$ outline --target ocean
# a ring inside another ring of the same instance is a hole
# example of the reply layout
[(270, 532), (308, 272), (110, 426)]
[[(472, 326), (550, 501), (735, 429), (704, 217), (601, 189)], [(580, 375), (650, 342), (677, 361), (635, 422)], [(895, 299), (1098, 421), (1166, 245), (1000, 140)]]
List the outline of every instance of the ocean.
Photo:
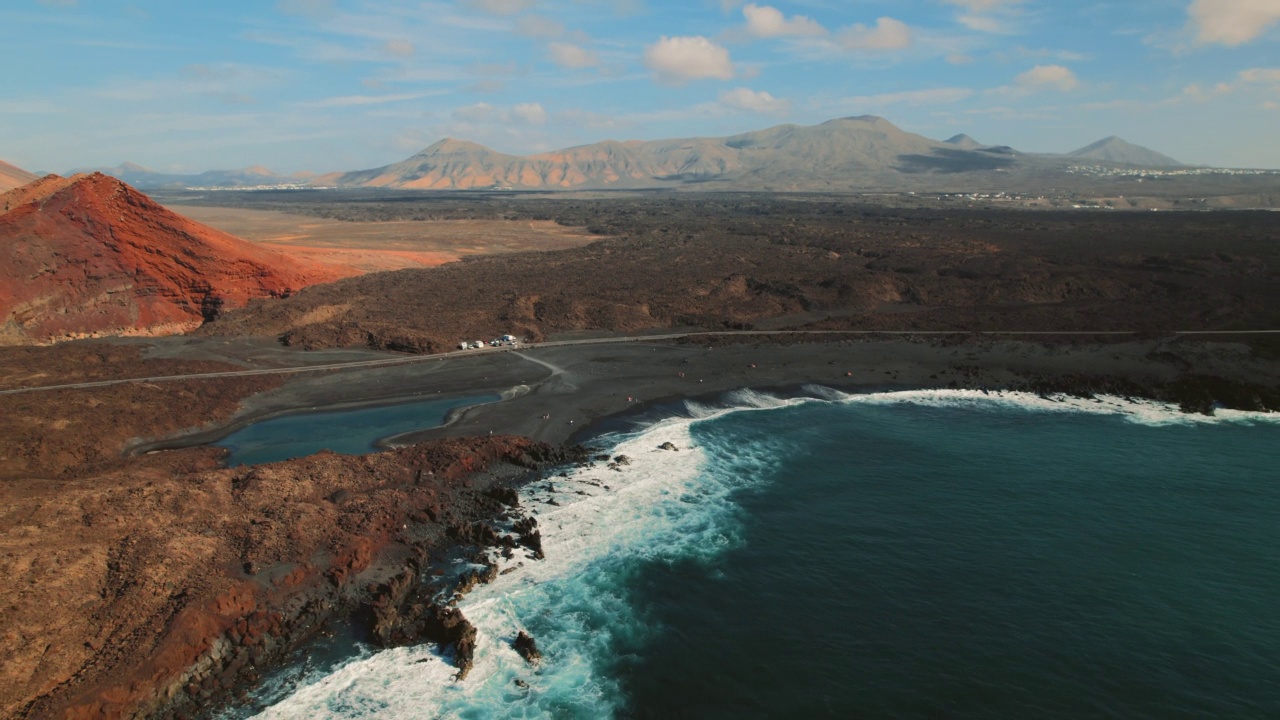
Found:
[[(430, 646), (378, 651), (354, 641), (338, 644), (258, 690), (261, 718), (1011, 718), (1280, 718), (1280, 421), (1222, 410), (1215, 419), (1185, 416), (1157, 404), (944, 391), (850, 395), (809, 387), (807, 398), (780, 398), (743, 390), (713, 404), (687, 403), (657, 422), (595, 439), (632, 461), (615, 471), (597, 467), (526, 487), (522, 501), (538, 515), (547, 560), (527, 563), (467, 596), (461, 606), (481, 634), (475, 668), (465, 682), (452, 682), (454, 668)], [(530, 668), (509, 645), (520, 629), (534, 635), (545, 658)]]

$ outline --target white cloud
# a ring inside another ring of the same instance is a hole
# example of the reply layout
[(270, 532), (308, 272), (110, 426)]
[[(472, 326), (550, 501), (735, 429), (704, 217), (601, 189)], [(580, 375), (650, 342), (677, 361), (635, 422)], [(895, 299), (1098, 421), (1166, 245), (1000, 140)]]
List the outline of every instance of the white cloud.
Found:
[(419, 99), (430, 96), (443, 94), (444, 90), (426, 93), (409, 93), (388, 95), (366, 96), (361, 95), (333, 97), (318, 101), (302, 104), (306, 107), (351, 107), (387, 104)]
[(551, 60), (558, 65), (565, 68), (579, 69), (599, 66), (600, 62), (597, 53), (572, 44), (559, 42), (553, 42), (548, 45), (548, 50)]
[(1008, 8), (1022, 3), (1025, 0), (944, 0), (945, 4), (955, 5), (963, 8), (970, 13), (984, 13)]
[(1246, 83), (1273, 83), (1280, 84), (1280, 68), (1252, 68), (1240, 72), (1239, 75), (1240, 80)]
[(959, 23), (965, 27), (978, 32), (982, 32), (992, 34), (1007, 34), (1011, 31), (1005, 21), (988, 15), (968, 14), (963, 14), (956, 18)]
[(735, 76), (735, 71), (727, 49), (701, 36), (687, 36), (665, 37), (646, 47), (644, 55), (645, 64), (655, 75), (658, 81), (669, 84), (682, 84), (690, 80), (703, 79), (729, 80)]
[(839, 42), (845, 49), (878, 51), (899, 50), (910, 47), (913, 41), (913, 30), (905, 23), (889, 17), (880, 17), (874, 26), (870, 27), (859, 23), (841, 30), (838, 37)]
[(477, 10), (496, 15), (514, 15), (531, 8), (535, 4), (535, 0), (465, 0), (465, 4)]
[(412, 57), (416, 51), (414, 44), (410, 41), (403, 39), (389, 39), (384, 43), (383, 48), (388, 54), (398, 57)]
[(562, 36), (566, 31), (566, 27), (557, 21), (538, 15), (525, 15), (518, 20), (516, 26), (517, 32), (528, 37), (541, 38), (554, 38)]
[(786, 114), (790, 109), (790, 102), (786, 100), (777, 98), (765, 91), (754, 91), (748, 88), (740, 87), (721, 94), (719, 100), (721, 104), (732, 109), (769, 114)]
[(770, 6), (760, 6), (753, 4), (747, 4), (742, 11), (746, 21), (746, 33), (761, 38), (769, 38), (793, 36), (817, 36), (826, 34), (827, 30), (820, 24), (808, 17), (797, 15), (789, 19), (780, 11)]
[(515, 119), (522, 121), (527, 124), (534, 125), (544, 125), (547, 120), (547, 112), (540, 103), (525, 103), (516, 105), (511, 108), (511, 116)]
[(1079, 81), (1074, 72), (1065, 66), (1057, 65), (1038, 65), (1014, 78), (1015, 85), (1026, 90), (1055, 89), (1062, 91), (1069, 91), (1079, 86)]
[(546, 110), (538, 103), (525, 103), (506, 108), (494, 106), (488, 103), (483, 102), (457, 108), (453, 113), (454, 119), (459, 121), (478, 124), (523, 125), (544, 125), (548, 117)]
[(1193, 0), (1188, 9), (1190, 26), (1195, 33), (1197, 43), (1202, 44), (1216, 43), (1232, 47), (1241, 45), (1255, 40), (1280, 20), (1280, 3), (1275, 0)]
[(1010, 34), (1014, 32), (1009, 21), (1010, 17), (1015, 16), (1020, 12), (1017, 7), (1025, 0), (942, 0), (947, 4), (956, 6), (964, 10), (955, 18), (959, 24), (971, 30), (992, 34)]
[(971, 64), (976, 61), (973, 56), (963, 53), (950, 53), (945, 58), (946, 62), (953, 65), (964, 65)]
[(1235, 82), (1220, 82), (1208, 88), (1198, 83), (1190, 84), (1183, 89), (1181, 96), (1172, 100), (1189, 100), (1197, 102), (1204, 102), (1241, 91), (1249, 90), (1259, 85), (1264, 86), (1263, 91), (1280, 90), (1280, 68), (1252, 68), (1238, 72)]

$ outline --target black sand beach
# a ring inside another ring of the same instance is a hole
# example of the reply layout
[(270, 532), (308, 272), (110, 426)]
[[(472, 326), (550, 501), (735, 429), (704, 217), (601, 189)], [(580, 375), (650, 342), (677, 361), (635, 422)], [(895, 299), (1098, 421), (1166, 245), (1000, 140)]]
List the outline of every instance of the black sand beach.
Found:
[[(960, 335), (812, 341), (793, 335), (775, 342), (740, 343), (723, 337), (692, 337), (687, 340), (512, 349), (500, 352), (458, 353), (401, 366), (353, 369), (293, 376), (281, 388), (248, 398), (231, 423), (135, 446), (133, 452), (209, 443), (246, 424), (280, 414), (377, 405), (476, 394), (499, 394), (504, 400), (455, 412), (446, 425), (385, 439), (387, 446), (401, 446), (435, 438), (512, 434), (557, 444), (588, 435), (594, 424), (620, 414), (640, 412), (652, 404), (719, 394), (740, 388), (785, 389), (814, 384), (855, 391), (939, 388), (1035, 389), (1039, 387), (1085, 394), (1123, 387), (1133, 394), (1159, 398), (1193, 366), (1198, 376), (1220, 377), (1237, 384), (1274, 386), (1280, 378), (1275, 364), (1259, 357), (1246, 344), (1176, 338), (1134, 339), (1060, 338), (1047, 342)], [(308, 352), (281, 350), (248, 358), (242, 348), (230, 350), (252, 367), (310, 356)], [(160, 344), (155, 351), (202, 358), (213, 342), (185, 339), (181, 350)], [(351, 350), (342, 359), (370, 359), (395, 355)], [(322, 357), (331, 363), (335, 356), (327, 351)]]

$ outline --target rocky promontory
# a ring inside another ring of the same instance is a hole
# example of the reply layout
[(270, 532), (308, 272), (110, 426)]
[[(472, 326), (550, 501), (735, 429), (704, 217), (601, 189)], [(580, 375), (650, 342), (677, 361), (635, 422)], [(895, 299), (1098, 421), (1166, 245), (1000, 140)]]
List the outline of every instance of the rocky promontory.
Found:
[[(3, 568), (11, 581), (2, 593), (7, 611), (0, 632), (10, 653), (0, 680), (0, 714), (9, 717), (180, 717), (235, 695), (327, 623), (367, 610), (372, 637), (387, 646), (430, 640), (452, 648), (461, 677), (466, 677), (475, 631), (451, 603), (450, 590), (465, 590), (487, 579), (483, 569), (452, 579), (442, 571), (449, 553), (480, 553), (484, 545), (503, 543), (490, 523), (509, 511), (509, 494), (496, 489), (535, 468), (572, 459), (566, 452), (522, 438), (500, 436), (436, 441), (359, 458), (328, 453), (269, 465), (218, 469), (209, 449), (150, 455), (101, 475), (65, 480), (57, 492), (9, 498), (4, 514), (15, 529), (6, 534)], [(191, 466), (181, 473), (171, 458), (189, 454)]]

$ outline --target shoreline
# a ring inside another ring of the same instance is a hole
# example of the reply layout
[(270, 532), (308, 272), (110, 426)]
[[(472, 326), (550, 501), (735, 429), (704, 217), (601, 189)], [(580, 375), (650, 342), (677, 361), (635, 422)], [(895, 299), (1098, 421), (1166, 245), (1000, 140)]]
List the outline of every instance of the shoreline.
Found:
[[(785, 397), (814, 396), (810, 384), (841, 393), (905, 392), (931, 388), (1157, 397), (1187, 377), (1222, 377), (1223, 388), (1272, 393), (1280, 383), (1280, 366), (1235, 344), (1154, 339), (1121, 343), (1066, 345), (980, 340), (953, 342), (909, 340), (723, 345), (645, 343), (536, 349), (299, 378), (247, 399), (231, 423), (149, 442), (181, 442), (229, 431), (272, 414), (386, 406), (493, 391), (507, 399), (454, 411), (443, 426), (395, 437), (414, 446), (356, 456), (326, 453), (274, 463), (233, 468), (181, 470), (179, 477), (121, 471), (115, 479), (124, 493), (156, 481), (165, 493), (200, 492), (201, 505), (170, 520), (128, 551), (137, 569), (156, 565), (176, 537), (207, 538), (209, 559), (182, 565), (184, 617), (214, 619), (182, 636), (176, 624), (156, 633), (153, 648), (121, 648), (113, 673), (40, 699), (35, 709), (126, 702), (133, 707), (188, 708), (242, 691), (317, 630), (348, 617), (368, 628), (374, 604), (397, 617), (424, 603), (414, 578), (430, 576), (451, 553), (478, 546), (533, 553), (535, 524), (515, 534), (488, 490), (493, 482), (515, 483), (514, 470), (587, 462), (586, 450), (565, 450), (568, 444), (596, 442), (613, 429), (630, 429), (686, 412), (690, 401), (712, 407), (733, 403), (725, 394), (751, 388)], [(419, 617), (408, 631), (384, 624), (394, 645), (432, 636), (458, 643), (460, 636), (422, 634), (429, 619)], [(480, 562), (462, 583), (470, 588), (501, 571)], [(103, 537), (113, 543), (140, 532), (127, 522)], [(193, 455), (176, 454), (153, 464), (176, 468)], [(63, 494), (101, 492), (95, 482), (65, 489)], [(271, 619), (250, 633), (239, 626), (255, 617)], [(130, 687), (127, 701), (104, 700), (123, 687)], [(173, 647), (189, 655), (178, 661), (162, 653)], [(170, 591), (159, 586), (155, 602), (170, 602)], [(510, 460), (512, 473), (485, 474)], [(108, 620), (128, 628), (137, 615)], [(57, 526), (71, 534), (99, 531)], [(223, 571), (207, 573), (214, 558)], [(1198, 385), (1182, 390), (1210, 392)]]
[[(1181, 413), (1175, 405), (1109, 395), (1088, 399), (1063, 395), (1045, 397), (1022, 391), (935, 389), (865, 388), (857, 392), (832, 391), (824, 394), (819, 386), (797, 386), (785, 391), (775, 388), (773, 392), (744, 388), (710, 396), (651, 402), (647, 406), (609, 417), (575, 435), (572, 441), (596, 445), (592, 452), (615, 457), (608, 469), (623, 473), (617, 476), (598, 465), (568, 467), (568, 475), (529, 478), (517, 485), (522, 511), (540, 519), (546, 529), (547, 566), (517, 568), (493, 555), (497, 571), (492, 588), (475, 590), (479, 595), (457, 605), (480, 630), (488, 658), (477, 655), (477, 662), (489, 663), (481, 681), (493, 682), (495, 674), (535, 684), (553, 682), (512, 656), (506, 644), (510, 636), (527, 630), (523, 615), (495, 619), (489, 608), (510, 593), (537, 592), (534, 587), (566, 578), (565, 567), (576, 568), (597, 555), (580, 547), (561, 558), (560, 536), (590, 535), (599, 519), (585, 520), (616, 505), (638, 502), (630, 491), (633, 472), (639, 471), (642, 478), (652, 477), (651, 462), (685, 461), (697, 452), (697, 442), (668, 448), (658, 444), (674, 435), (690, 436), (692, 425), (742, 412), (779, 409), (812, 403), (855, 404), (862, 402), (936, 405), (950, 407), (969, 403), (986, 405), (989, 409), (1012, 410), (1014, 405), (1032, 412), (1092, 413), (1158, 425), (1230, 422), (1236, 418), (1209, 418)], [(352, 654), (331, 663), (329, 671), (293, 688), (293, 692), (274, 698), (284, 716), (325, 695), (324, 685), (330, 677), (337, 687), (380, 669), (389, 672), (388, 683), (412, 681), (429, 698), (450, 685), (443, 673), (452, 671), (440, 651), (414, 651), (409, 659), (402, 655), (384, 655), (376, 650), (371, 654)], [(1259, 413), (1242, 419), (1280, 424), (1280, 413)], [(626, 515), (649, 516), (631, 504)], [(588, 523), (581, 527), (571, 524), (567, 517)], [(588, 491), (585, 498), (573, 497), (577, 489)], [(604, 504), (573, 508), (582, 501)], [(406, 679), (410, 671), (399, 669), (413, 664), (412, 678)], [(668, 456), (662, 450), (686, 451)], [(501, 576), (517, 571), (509, 580)], [(1146, 416), (1149, 409), (1158, 416)]]
[(324, 378), (297, 378), (281, 389), (248, 399), (241, 413), (228, 423), (161, 438), (141, 439), (125, 447), (126, 455), (207, 445), (254, 423), (282, 416), (384, 407), (488, 393), (503, 399), (450, 410), (440, 425), (379, 438), (373, 446), (380, 451), (432, 439), (514, 434), (555, 445), (580, 443), (599, 435), (598, 430), (685, 400), (714, 399), (732, 390), (749, 389), (785, 394), (801, 393), (805, 385), (821, 385), (846, 393), (964, 389), (1064, 393), (1087, 397), (1101, 392), (1181, 404), (1184, 410), (1208, 412), (1218, 403), (1227, 408), (1280, 410), (1280, 370), (1272, 360), (1251, 357), (1235, 343), (1160, 339), (1064, 346), (1027, 341), (901, 339), (897, 340), (847, 340), (770, 345), (754, 344), (705, 345), (638, 343), (616, 346), (573, 346), (458, 357), (423, 365), (349, 371)]

